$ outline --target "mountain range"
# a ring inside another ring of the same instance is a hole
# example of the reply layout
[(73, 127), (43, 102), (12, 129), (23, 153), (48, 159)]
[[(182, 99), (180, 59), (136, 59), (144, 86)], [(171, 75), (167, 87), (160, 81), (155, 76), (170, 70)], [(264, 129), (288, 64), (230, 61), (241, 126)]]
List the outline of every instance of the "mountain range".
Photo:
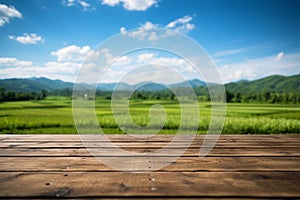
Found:
[[(300, 92), (300, 74), (296, 75), (290, 76), (275, 75), (266, 77), (261, 79), (251, 81), (245, 80), (225, 84), (226, 90), (232, 93), (236, 93), (238, 92), (242, 94), (251, 93), (256, 93), (265, 91), (282, 93), (283, 92)], [(0, 81), (0, 88), (5, 88), (6, 91), (23, 92), (34, 92), (40, 91), (44, 89), (49, 91), (65, 89), (73, 90), (74, 83), (69, 82), (65, 82), (61, 80), (53, 80), (46, 78), (43, 77), (39, 78), (28, 78), (20, 79), (22, 78), (2, 79)], [(134, 85), (130, 85), (126, 83), (102, 83), (97, 86), (97, 90), (112, 91), (118, 84), (118, 90), (129, 90), (150, 91), (157, 91), (166, 89), (167, 87), (174, 88), (184, 88), (190, 85), (194, 88), (201, 87), (205, 87), (208, 85), (203, 81), (196, 79), (192, 79), (194, 80), (190, 80), (178, 83), (167, 85), (160, 84), (153, 82), (142, 82)], [(86, 88), (92, 88), (96, 85), (89, 84), (81, 84), (81, 87)]]
[(233, 83), (229, 83), (225, 85), (227, 91), (231, 92), (232, 93), (236, 93), (238, 92), (242, 94), (251, 93), (259, 93), (264, 91), (275, 92), (281, 93), (300, 92), (300, 74), (296, 75), (290, 76), (287, 76), (275, 75), (252, 81), (243, 80), (238, 82)]

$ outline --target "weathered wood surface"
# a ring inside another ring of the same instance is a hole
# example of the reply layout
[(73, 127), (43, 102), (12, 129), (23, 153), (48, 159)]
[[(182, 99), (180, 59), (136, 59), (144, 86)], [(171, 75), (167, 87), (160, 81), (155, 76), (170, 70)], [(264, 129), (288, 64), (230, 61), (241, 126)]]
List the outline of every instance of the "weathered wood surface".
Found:
[[(300, 198), (300, 135), (221, 135), (214, 149), (205, 158), (199, 159), (199, 149), (204, 139), (203, 135), (196, 136), (195, 140), (182, 157), (164, 168), (156, 171), (123, 172), (117, 171), (107, 166), (88, 153), (78, 135), (0, 135), (0, 199), (28, 199), (49, 198), (84, 199), (111, 198), (120, 199), (124, 198), (129, 199), (138, 198), (149, 199), (166, 197), (178, 199), (182, 198), (186, 199), (203, 197), (208, 199), (221, 198), (243, 198), (247, 199), (258, 198)], [(130, 137), (125, 135), (109, 135), (110, 140), (117, 146), (127, 151), (132, 151), (142, 153), (154, 151), (165, 146), (173, 139), (173, 135), (158, 135), (148, 139)], [(92, 138), (88, 141), (84, 141), (99, 151), (99, 156), (105, 155), (107, 159), (116, 160), (122, 160), (127, 155), (115, 153), (114, 148), (98, 147), (105, 141)], [(162, 161), (166, 158), (174, 156), (172, 154), (176, 149), (185, 148), (185, 140), (176, 142), (173, 147), (169, 149), (169, 154), (158, 154)], [(145, 159), (146, 155), (131, 159), (132, 165), (140, 158)]]

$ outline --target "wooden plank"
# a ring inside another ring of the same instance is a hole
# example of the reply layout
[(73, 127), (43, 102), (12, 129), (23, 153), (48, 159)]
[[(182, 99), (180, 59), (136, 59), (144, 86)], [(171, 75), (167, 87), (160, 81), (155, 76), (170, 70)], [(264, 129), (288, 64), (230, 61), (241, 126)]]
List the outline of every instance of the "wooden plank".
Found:
[[(83, 148), (32, 148), (2, 148), (0, 152), (0, 156), (14, 157), (16, 156), (20, 157), (34, 156), (54, 157), (53, 156), (59, 157), (64, 156), (79, 156), (90, 157), (92, 156), (87, 149)], [(235, 156), (282, 156), (300, 156), (300, 152), (298, 147), (272, 148), (273, 147), (260, 148), (256, 149), (252, 148), (225, 148), (215, 148), (210, 152), (208, 156), (212, 156), (217, 157), (222, 156), (226, 157)], [(114, 148), (91, 148), (91, 150), (95, 151), (94, 155), (99, 156), (127, 156), (127, 152), (121, 153), (116, 152)], [(139, 148), (124, 148), (124, 150), (139, 153), (144, 153), (144, 156), (149, 156), (149, 152), (155, 152), (155, 149)], [(188, 148), (182, 156), (190, 156), (199, 157), (199, 148)], [(179, 151), (175, 148), (165, 149), (168, 152), (154, 155), (155, 156), (174, 156), (174, 153)]]
[[(243, 171), (247, 172), (252, 171), (300, 171), (300, 157), (206, 157), (202, 159), (191, 157), (184, 157), (177, 160), (165, 168), (158, 171), (176, 172), (210, 171), (214, 172), (218, 171), (231, 172), (239, 172)], [(27, 172), (69, 172), (73, 171), (82, 172), (100, 172), (115, 171), (100, 162), (100, 161), (93, 157), (26, 157), (0, 157), (0, 172), (16, 172), (20, 171)], [(120, 157), (112, 157), (110, 159), (120, 163)], [(131, 164), (134, 165), (139, 158), (137, 157), (131, 160)], [(163, 162), (164, 157), (160, 158)], [(159, 160), (155, 162), (161, 161)]]
[[(159, 200), (171, 199), (174, 200), (194, 200), (198, 198), (192, 197), (169, 197), (171, 198), (164, 196), (166, 197), (157, 197), (159, 196), (153, 197), (144, 197), (146, 196), (139, 197), (135, 197), (129, 196), (131, 197), (108, 197), (102, 198), (104, 197), (97, 197), (79, 198), (75, 198), (69, 197), (71, 198), (65, 197), (62, 199), (67, 200), (76, 200), (80, 199), (81, 200), (112, 200), (110, 199), (117, 200), (124, 200), (135, 199), (150, 200), (154, 200), (152, 199)], [(252, 198), (246, 197), (239, 197), (236, 199), (245, 200), (264, 200), (267, 198), (256, 198), (250, 197)], [(201, 197), (201, 200), (205, 200), (220, 199), (229, 200), (233, 199), (233, 197), (211, 198), (205, 198)], [(29, 198), (23, 197), (21, 198), (9, 198), (9, 200), (21, 200), (28, 199), (32, 200), (32, 197), (27, 197)], [(48, 198), (33, 198), (36, 199), (50, 199)], [(281, 199), (279, 198), (270, 198), (273, 199)]]
[[(117, 200), (141, 199), (144, 200), (163, 200), (167, 199), (178, 200), (194, 200), (198, 198), (192, 197), (170, 197), (170, 198), (165, 196), (163, 197), (156, 196), (156, 197), (134, 196), (136, 197), (131, 196), (129, 197), (95, 197), (81, 198), (63, 197), (64, 200), (79, 200), (77, 199), (84, 200), (112, 200), (110, 199)], [(264, 200), (267, 198), (256, 198), (250, 197), (252, 198), (246, 197), (239, 197), (236, 199), (245, 200)], [(211, 198), (205, 198), (201, 197), (201, 200), (205, 200), (220, 199), (229, 200), (233, 199), (233, 197)], [(9, 198), (9, 200), (21, 200), (28, 199), (32, 200), (32, 197), (27, 197), (29, 198), (23, 197), (21, 198)], [(53, 199), (51, 198), (33, 198), (36, 199)], [(271, 198), (274, 199), (280, 199), (278, 198)]]
[[(23, 144), (30, 143), (47, 143), (51, 142), (52, 143), (82, 143), (83, 141), (87, 143), (101, 143), (109, 141), (116, 143), (128, 143), (126, 142), (135, 143), (149, 143), (147, 142), (154, 143), (168, 143), (172, 142), (179, 143), (185, 143), (188, 141), (184, 140), (178, 140), (174, 141), (166, 139), (167, 140), (138, 140), (140, 139), (132, 140), (105, 140), (107, 141), (101, 140), (50, 140), (52, 139), (46, 140), (23, 140), (16, 138), (18, 139), (12, 140), (4, 140), (0, 141), (0, 144), (11, 143), (25, 143)], [(252, 144), (261, 144), (259, 143), (268, 144), (273, 143), (278, 144), (295, 143), (299, 144), (300, 140), (300, 137), (298, 141), (298, 139), (293, 139), (292, 141), (278, 140), (263, 140), (265, 139), (257, 140), (230, 140), (218, 139), (217, 142), (221, 144), (225, 143), (238, 144), (242, 143), (245, 144), (249, 143)], [(205, 140), (195, 139), (192, 142), (196, 144), (201, 143)]]
[[(192, 197), (221, 198), (300, 198), (300, 135), (221, 135), (216, 146), (208, 156), (202, 159), (198, 159), (199, 147), (203, 143), (204, 135), (197, 135), (195, 141), (182, 157), (164, 168), (154, 172), (141, 172), (137, 173), (119, 172), (106, 166), (89, 154), (88, 150), (84, 148), (78, 135), (0, 135), (0, 198), (30, 199), (34, 198), (63, 197), (69, 199), (96, 199), (101, 197), (126, 199), (139, 198), (167, 197), (174, 198), (183, 196), (188, 199)], [(121, 162), (128, 159), (133, 166), (141, 160), (149, 161), (153, 165), (166, 162), (171, 155), (178, 149), (185, 146), (185, 140), (176, 142), (174, 148), (170, 148), (167, 152), (153, 156), (150, 153), (165, 145), (172, 139), (174, 135), (158, 135), (152, 138), (138, 139), (125, 135), (109, 135), (110, 139), (125, 150), (144, 153), (144, 157), (132, 159), (123, 154), (116, 153), (115, 148), (99, 148), (94, 145), (93, 150), (97, 150), (97, 154), (113, 161)], [(96, 140), (98, 144), (104, 141), (92, 136), (87, 144), (93, 144)]]
[(300, 172), (225, 172), (174, 172), (170, 173), (166, 172), (137, 173), (115, 172), (108, 172), (104, 173), (90, 172), (49, 173), (11, 172), (0, 172), (0, 197), (71, 197), (86, 197), (113, 196), (117, 197), (128, 196), (169, 196), (220, 197), (276, 197), (281, 198), (286, 197), (295, 198), (300, 197), (300, 189), (299, 184), (300, 176)]
[[(44, 141), (40, 142), (30, 141), (26, 142), (22, 141), (16, 141), (14, 142), (10, 141), (5, 142), (0, 142), (0, 148), (18, 148), (22, 147), (45, 148), (69, 148), (74, 147), (83, 148), (87, 145), (80, 141), (74, 142), (68, 141), (70, 142), (58, 141)], [(274, 142), (270, 141), (270, 142), (251, 141), (249, 142), (217, 142), (214, 148), (226, 147), (231, 148), (235, 147), (240, 148), (259, 148), (264, 147), (262, 148), (269, 147), (275, 148), (294, 147), (300, 147), (300, 143), (294, 142)], [(115, 146), (131, 148), (161, 148), (169, 144), (168, 142), (149, 142), (141, 141), (143, 142), (129, 141), (124, 142), (112, 142)], [(198, 148), (203, 145), (203, 141), (193, 141), (189, 148)], [(103, 142), (88, 142), (89, 147), (99, 147), (99, 145), (106, 143), (102, 141)], [(185, 147), (185, 143), (181, 142), (173, 142), (173, 147)]]
[[(219, 141), (225, 140), (224, 141), (238, 142), (236, 141), (251, 141), (255, 140), (266, 141), (281, 141), (300, 142), (300, 134), (287, 134), (285, 135), (220, 135)], [(75, 134), (66, 135), (52, 134), (46, 135), (0, 135), (0, 141), (14, 141), (18, 140), (27, 141), (80, 141), (80, 136)], [(129, 136), (125, 134), (111, 134), (106, 136), (113, 141), (133, 141), (131, 140), (138, 141), (169, 141), (176, 135), (168, 134), (160, 134), (150, 138), (145, 139), (133, 137)], [(206, 135), (198, 135), (194, 138), (197, 140), (203, 140)], [(97, 135), (93, 137), (91, 135), (91, 141), (95, 141), (97, 139)]]

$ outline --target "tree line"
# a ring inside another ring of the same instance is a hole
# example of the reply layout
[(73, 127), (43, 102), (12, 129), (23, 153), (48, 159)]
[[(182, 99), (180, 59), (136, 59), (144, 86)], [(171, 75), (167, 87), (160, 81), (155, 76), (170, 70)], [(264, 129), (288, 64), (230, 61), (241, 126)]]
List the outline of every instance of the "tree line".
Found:
[(265, 91), (260, 93), (245, 94), (237, 93), (231, 93), (227, 91), (226, 92), (226, 98), (227, 102), (246, 103), (252, 103), (250, 102), (259, 103), (300, 103), (300, 92), (281, 93)]
[(41, 100), (46, 99), (47, 95), (48, 92), (46, 90), (42, 90), (39, 92), (22, 92), (6, 91), (5, 88), (0, 88), (0, 102), (9, 101), (18, 101), (35, 100)]
[[(266, 92), (247, 94), (242, 94), (238, 92), (236, 93), (232, 93), (226, 90), (226, 102), (241, 103), (296, 103), (300, 103), (300, 92), (288, 93), (281, 93), (265, 91)], [(171, 91), (165, 90), (163, 91), (150, 92), (144, 91), (140, 91), (134, 92), (132, 96), (131, 95), (131, 99), (149, 99), (158, 100), (162, 99), (167, 100), (176, 100), (176, 96)], [(195, 93), (200, 101), (210, 101), (211, 99), (210, 95), (207, 93), (205, 94), (199, 90), (195, 89)]]
[[(226, 91), (226, 102), (243, 103), (300, 103), (300, 92), (283, 93), (266, 91), (248, 94), (242, 94), (238, 92), (234, 93)], [(6, 92), (4, 88), (0, 88), (0, 101), (14, 101), (37, 100), (41, 100), (46, 99), (47, 96), (59, 96), (72, 97), (73, 90), (69, 89), (55, 90), (52, 91), (42, 90), (39, 92), (17, 92), (7, 91)], [(176, 95), (169, 89), (153, 91), (142, 91), (138, 90), (132, 93), (130, 99), (137, 100), (167, 100), (176, 101), (177, 99)], [(211, 98), (208, 92), (207, 88), (200, 87), (198, 88), (194, 88), (194, 91), (199, 101), (210, 101)], [(111, 99), (112, 95), (112, 91), (108, 91), (96, 90), (96, 97), (100, 99)], [(120, 99), (128, 97), (131, 93), (128, 91), (118, 91), (115, 97)], [(178, 88), (174, 90), (182, 96), (189, 96), (186, 90)]]

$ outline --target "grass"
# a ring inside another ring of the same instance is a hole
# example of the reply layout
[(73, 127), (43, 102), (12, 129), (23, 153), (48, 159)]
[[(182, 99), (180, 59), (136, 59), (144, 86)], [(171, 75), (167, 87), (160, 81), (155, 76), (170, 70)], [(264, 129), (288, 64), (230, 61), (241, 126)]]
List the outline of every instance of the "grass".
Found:
[[(0, 133), (5, 134), (76, 134), (77, 132), (74, 123), (72, 112), (72, 100), (64, 98), (57, 99), (51, 98), (46, 100), (40, 101), (8, 102), (0, 103)], [(300, 105), (262, 104), (237, 104), (229, 103), (227, 107), (226, 119), (224, 125), (222, 133), (227, 134), (288, 134), (293, 133), (300, 134)], [(180, 107), (176, 102), (168, 101), (152, 101), (132, 101), (130, 104), (130, 116), (134, 122), (144, 127), (150, 124), (151, 120), (149, 116), (149, 108), (155, 104), (159, 104), (163, 106), (167, 114), (165, 123), (161, 124), (161, 120), (154, 120), (149, 129), (162, 126), (160, 133), (177, 133), (181, 120), (181, 112)], [(96, 100), (96, 114), (99, 122), (105, 133), (123, 133), (112, 114), (109, 100)], [(198, 128), (198, 133), (206, 133), (210, 122), (211, 107), (210, 103), (204, 103), (199, 103), (200, 115), (200, 122)], [(128, 129), (132, 127), (122, 110), (117, 112), (123, 126)], [(193, 121), (192, 116), (186, 119), (182, 126), (183, 130), (189, 130)], [(184, 109), (194, 109), (188, 106)]]

